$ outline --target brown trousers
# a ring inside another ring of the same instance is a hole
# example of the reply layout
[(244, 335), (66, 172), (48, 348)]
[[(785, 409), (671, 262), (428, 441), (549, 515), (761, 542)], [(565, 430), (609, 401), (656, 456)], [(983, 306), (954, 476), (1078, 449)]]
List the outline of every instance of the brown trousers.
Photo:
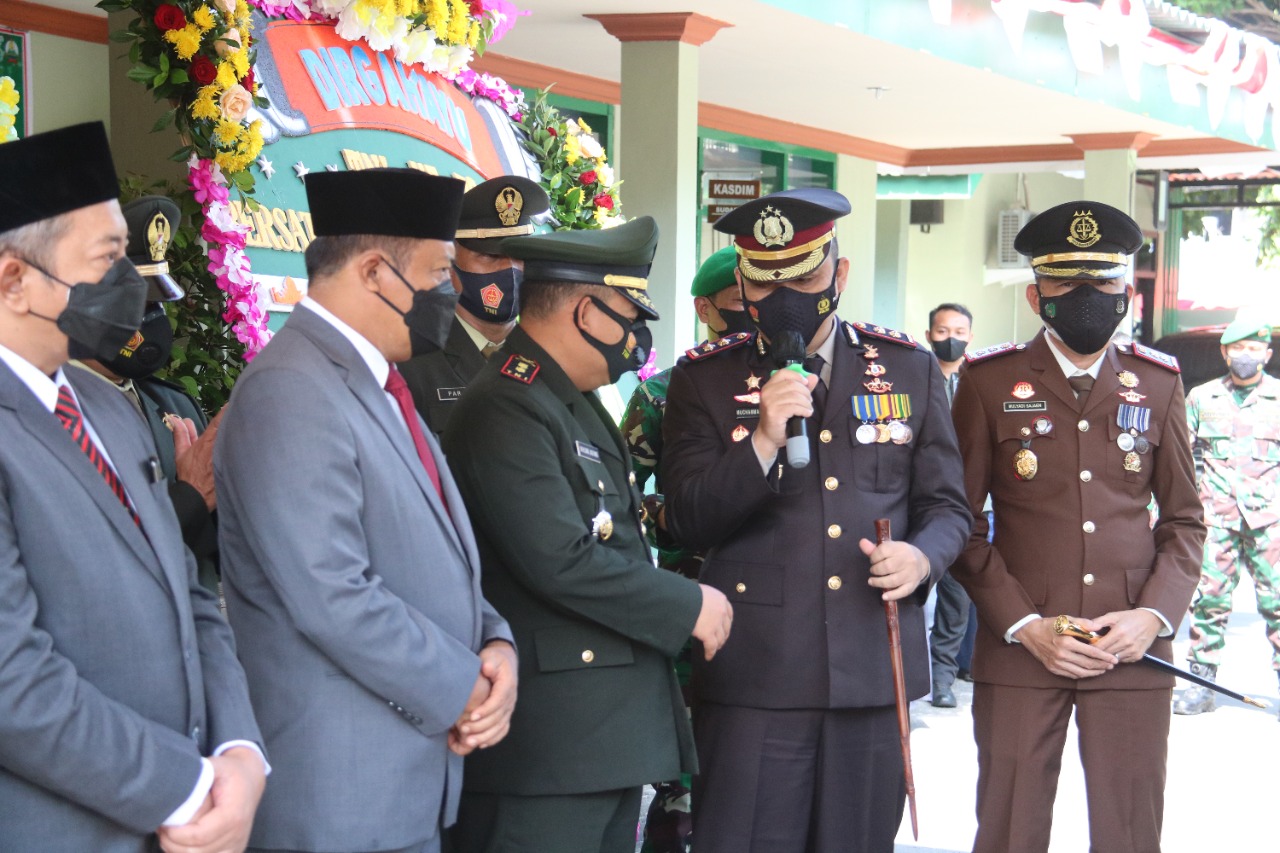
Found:
[(1067, 729), (1073, 708), (1079, 733), (1079, 750), (1084, 770), (1090, 831), (1090, 853), (1159, 853), (1163, 812), (1171, 690), (1091, 690), (1020, 688), (981, 683), (975, 685), (973, 711), (979, 766), (977, 801), (978, 829), (973, 853), (1042, 853), (1048, 849), (1052, 816)]

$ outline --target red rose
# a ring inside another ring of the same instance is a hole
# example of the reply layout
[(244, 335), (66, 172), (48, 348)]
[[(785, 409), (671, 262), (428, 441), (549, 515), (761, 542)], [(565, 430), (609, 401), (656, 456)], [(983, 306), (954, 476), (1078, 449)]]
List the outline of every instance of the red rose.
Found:
[(243, 87), (251, 93), (255, 93), (256, 79), (252, 67), (242, 80), (240, 82)]
[(607, 193), (600, 193), (594, 197), (593, 201), (596, 206), (608, 210), (612, 210), (614, 207), (614, 199)]
[(548, 133), (553, 137), (557, 137), (558, 135), (556, 128), (548, 126), (547, 129)]
[(180, 29), (186, 26), (187, 22), (183, 11), (177, 6), (170, 4), (162, 4), (155, 10), (154, 21), (158, 28), (165, 31)]
[(217, 76), (217, 71), (214, 65), (209, 58), (203, 55), (197, 55), (192, 60), (190, 67), (190, 77), (198, 84), (202, 86), (208, 85), (214, 82)]
[(485, 10), (483, 0), (470, 0), (469, 6), (471, 15), (478, 18), (482, 16)]
[(581, 173), (579, 180), (584, 185), (589, 185), (597, 182), (598, 178), (597, 174), (595, 170), (589, 170)]

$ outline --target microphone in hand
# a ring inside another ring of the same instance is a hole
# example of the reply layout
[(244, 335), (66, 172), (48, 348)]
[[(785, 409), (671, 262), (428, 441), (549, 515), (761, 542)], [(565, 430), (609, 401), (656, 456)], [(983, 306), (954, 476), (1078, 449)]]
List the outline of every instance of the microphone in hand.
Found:
[[(806, 354), (805, 342), (799, 332), (789, 330), (780, 333), (773, 346), (773, 354), (778, 369), (792, 369), (804, 373), (803, 365)], [(810, 447), (808, 437), (806, 419), (795, 415), (788, 420), (786, 428), (786, 452), (788, 464), (793, 468), (799, 469), (808, 466), (810, 459)]]

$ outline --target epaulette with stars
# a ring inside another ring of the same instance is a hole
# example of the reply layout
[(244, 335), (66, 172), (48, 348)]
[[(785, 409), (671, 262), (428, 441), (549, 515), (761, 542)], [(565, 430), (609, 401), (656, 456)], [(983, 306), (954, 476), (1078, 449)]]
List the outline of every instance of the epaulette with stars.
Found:
[(851, 325), (860, 333), (911, 348), (916, 348), (916, 340), (909, 334), (877, 325), (854, 321)]
[[(1176, 357), (1158, 350), (1140, 344), (1135, 341), (1131, 346), (1131, 354), (1139, 358), (1162, 367), (1175, 373), (1180, 373), (1180, 366)], [(1119, 348), (1121, 352), (1126, 352), (1126, 348)]]
[(684, 356), (693, 361), (701, 360), (715, 354), (735, 348), (749, 342), (753, 338), (753, 333), (743, 332), (726, 336), (715, 342), (707, 342), (687, 350)]
[(502, 375), (527, 385), (531, 385), (540, 369), (540, 365), (531, 359), (517, 354), (510, 356), (499, 371)]
[(1016, 344), (1012, 342), (1006, 342), (967, 352), (963, 355), (966, 363), (971, 364), (987, 360), (999, 356), (1014, 352), (1025, 350), (1027, 344)]

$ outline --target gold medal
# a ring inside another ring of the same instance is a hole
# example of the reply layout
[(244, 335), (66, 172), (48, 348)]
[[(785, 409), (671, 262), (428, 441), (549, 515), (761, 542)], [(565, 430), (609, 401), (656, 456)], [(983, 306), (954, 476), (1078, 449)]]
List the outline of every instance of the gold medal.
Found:
[(888, 443), (891, 439), (890, 428), (885, 424), (878, 423), (874, 425), (877, 433), (876, 439), (876, 443)]
[(1022, 448), (1017, 451), (1014, 456), (1014, 461), (1015, 475), (1022, 480), (1030, 480), (1034, 478), (1038, 471), (1038, 460), (1036, 454), (1028, 448)]
[(1126, 370), (1118, 373), (1117, 376), (1121, 385), (1130, 389), (1137, 387), (1139, 383), (1138, 377), (1130, 371)]
[(1125, 454), (1123, 466), (1125, 471), (1136, 473), (1141, 471), (1141, 460), (1138, 453), (1130, 451)]
[(601, 541), (606, 541), (611, 538), (614, 531), (613, 521), (611, 516), (606, 510), (600, 510), (592, 520), (592, 533)]

